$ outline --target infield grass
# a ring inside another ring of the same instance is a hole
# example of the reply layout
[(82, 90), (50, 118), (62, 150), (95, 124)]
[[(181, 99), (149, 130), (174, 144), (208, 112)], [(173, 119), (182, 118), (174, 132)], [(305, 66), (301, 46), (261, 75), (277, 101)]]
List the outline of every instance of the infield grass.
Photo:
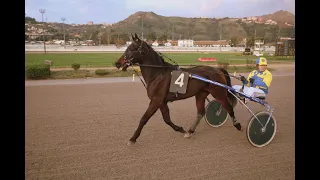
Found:
[[(71, 67), (71, 64), (75, 63), (79, 63), (81, 66), (81, 68), (88, 67), (107, 67), (114, 66), (114, 62), (123, 54), (121, 53), (65, 53), (49, 53), (45, 54), (39, 53), (32, 54), (32, 53), (25, 54), (25, 66), (39, 64), (43, 64), (46, 59), (52, 61), (52, 68), (56, 68)], [(218, 63), (241, 64), (246, 64), (248, 59), (249, 63), (253, 61), (258, 57), (252, 56), (244, 56), (240, 53), (188, 53), (182, 52), (180, 53), (162, 53), (166, 56), (170, 58), (174, 61), (180, 65), (200, 65), (209, 64), (213, 65)], [(263, 56), (266, 57), (269, 63), (273, 63), (294, 62), (293, 57), (283, 57), (267, 56)], [(201, 57), (204, 58), (216, 58), (216, 62), (200, 62), (196, 61)], [(166, 58), (164, 59), (171, 64), (172, 62)]]
[[(105, 75), (96, 75), (94, 70), (80, 70), (77, 72), (76, 72), (72, 70), (66, 70), (52, 71), (50, 77), (47, 79), (70, 79), (89, 78), (97, 78), (116, 77), (129, 77), (133, 75), (131, 74), (135, 74), (133, 70), (131, 69), (129, 69), (125, 72), (120, 70), (114, 69), (104, 69), (109, 73)], [(253, 70), (255, 68), (253, 67), (232, 67), (232, 66), (227, 69), (227, 71), (230, 73), (236, 72), (239, 73), (247, 73)], [(271, 68), (268, 68), (268, 70), (272, 72), (275, 69)], [(141, 73), (139, 72), (138, 73), (141, 77)], [(138, 70), (137, 68), (134, 69)]]

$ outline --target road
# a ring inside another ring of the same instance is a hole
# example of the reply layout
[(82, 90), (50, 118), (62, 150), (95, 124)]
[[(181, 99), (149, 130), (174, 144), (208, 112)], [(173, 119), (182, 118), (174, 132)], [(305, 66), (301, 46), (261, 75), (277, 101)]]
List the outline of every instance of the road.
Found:
[[(270, 144), (262, 148), (253, 147), (246, 138), (245, 130), (241, 132), (237, 131), (229, 119), (222, 127), (214, 128), (207, 125), (202, 119), (192, 139), (184, 139), (182, 134), (174, 131), (164, 122), (159, 111), (148, 121), (134, 147), (130, 147), (126, 144), (136, 128), (141, 117), (147, 108), (149, 101), (144, 88), (137, 78), (133, 83), (131, 78), (121, 78), (43, 81), (26, 81), (25, 98), (25, 172), (26, 180), (33, 180), (37, 179), (46, 180), (86, 180), (91, 179), (100, 180), (149, 180), (153, 179), (162, 180), (174, 179), (217, 180), (231, 179), (244, 180), (295, 180), (295, 92), (294, 71), (287, 71), (275, 72), (275, 73), (267, 100), (275, 109), (274, 115), (277, 123), (277, 134)], [(169, 103), (171, 118), (174, 123), (188, 129), (196, 117), (195, 98), (188, 99)], [(239, 105), (235, 109), (235, 115), (245, 128), (251, 115), (243, 106)], [(254, 112), (265, 110), (260, 105), (248, 102)]]

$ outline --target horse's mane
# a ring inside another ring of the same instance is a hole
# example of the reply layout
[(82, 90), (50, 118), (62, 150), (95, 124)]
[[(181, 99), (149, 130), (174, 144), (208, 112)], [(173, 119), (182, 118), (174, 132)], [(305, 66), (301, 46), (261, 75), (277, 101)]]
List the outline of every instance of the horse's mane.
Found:
[(161, 63), (167, 66), (177, 66), (175, 65), (170, 63), (164, 60), (163, 56), (160, 54), (155, 50), (154, 49), (154, 48), (144, 41), (144, 42), (148, 48), (156, 53), (158, 53), (156, 54), (160, 57)]

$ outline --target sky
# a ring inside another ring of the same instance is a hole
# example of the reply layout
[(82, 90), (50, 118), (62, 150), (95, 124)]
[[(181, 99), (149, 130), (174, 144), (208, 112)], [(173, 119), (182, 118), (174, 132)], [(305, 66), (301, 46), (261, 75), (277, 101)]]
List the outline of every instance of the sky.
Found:
[(45, 9), (44, 17), (44, 21), (53, 22), (61, 22), (62, 17), (66, 18), (65, 23), (85, 24), (90, 21), (96, 24), (104, 22), (105, 23), (115, 23), (125, 19), (132, 14), (138, 11), (151, 11), (159, 15), (166, 16), (197, 17), (208, 17), (212, 18), (223, 17), (237, 17), (258, 16), (275, 12), (279, 10), (286, 10), (294, 14), (295, 14), (295, 0), (25, 0), (25, 12), (27, 16), (34, 18), (38, 21), (42, 21), (42, 16), (38, 9)]

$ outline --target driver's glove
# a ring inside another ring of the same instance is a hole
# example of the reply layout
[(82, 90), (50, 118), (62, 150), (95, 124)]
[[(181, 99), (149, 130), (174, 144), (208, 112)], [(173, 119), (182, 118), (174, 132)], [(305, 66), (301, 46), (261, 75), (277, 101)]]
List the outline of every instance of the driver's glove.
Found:
[(247, 80), (246, 79), (244, 76), (241, 76), (240, 79), (243, 83)]
[(254, 79), (252, 78), (249, 79), (250, 83), (254, 84), (252, 83), (254, 83)]

